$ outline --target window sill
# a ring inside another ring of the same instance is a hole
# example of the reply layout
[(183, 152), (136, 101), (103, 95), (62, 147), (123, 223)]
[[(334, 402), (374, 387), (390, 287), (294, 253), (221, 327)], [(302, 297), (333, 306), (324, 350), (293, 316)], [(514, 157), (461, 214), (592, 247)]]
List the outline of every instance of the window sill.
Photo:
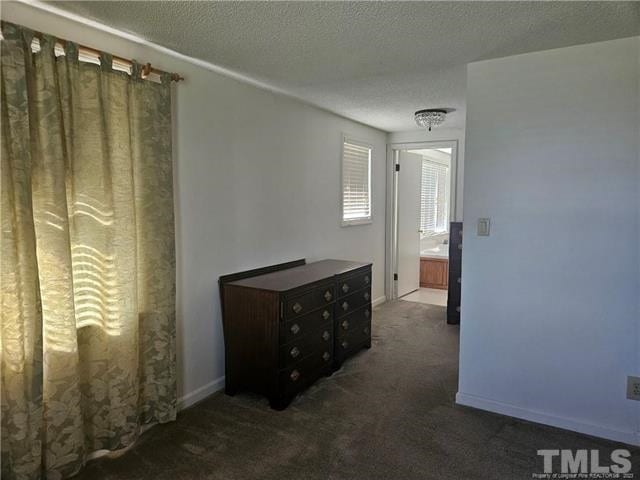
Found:
[(349, 220), (342, 220), (341, 222), (341, 226), (344, 227), (371, 224), (372, 222), (372, 218), (370, 217), (368, 218), (357, 219)]

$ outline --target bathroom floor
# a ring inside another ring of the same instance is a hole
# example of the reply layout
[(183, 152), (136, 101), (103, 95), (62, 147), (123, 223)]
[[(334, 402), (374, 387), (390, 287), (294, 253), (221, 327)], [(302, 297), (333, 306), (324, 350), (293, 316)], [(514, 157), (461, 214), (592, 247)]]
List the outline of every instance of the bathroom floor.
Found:
[(419, 288), (419, 289), (404, 296), (401, 300), (426, 304), (442, 306), (447, 306), (447, 290), (434, 289), (430, 288)]

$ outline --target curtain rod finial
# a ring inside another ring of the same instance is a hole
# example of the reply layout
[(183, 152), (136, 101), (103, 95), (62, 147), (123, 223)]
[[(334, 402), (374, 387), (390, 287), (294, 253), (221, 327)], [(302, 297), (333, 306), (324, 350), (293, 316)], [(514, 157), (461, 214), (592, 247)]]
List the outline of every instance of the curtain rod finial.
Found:
[(152, 70), (151, 68), (151, 64), (150, 63), (146, 63), (142, 68), (141, 73), (142, 71), (142, 78), (144, 78), (148, 77)]

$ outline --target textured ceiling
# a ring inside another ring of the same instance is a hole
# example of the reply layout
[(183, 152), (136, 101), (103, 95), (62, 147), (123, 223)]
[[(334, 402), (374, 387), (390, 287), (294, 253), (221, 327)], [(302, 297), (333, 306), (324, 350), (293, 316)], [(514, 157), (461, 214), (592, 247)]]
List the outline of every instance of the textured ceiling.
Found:
[(441, 107), (456, 108), (444, 125), (454, 127), (464, 125), (466, 64), (473, 61), (636, 35), (640, 34), (640, 2), (243, 2), (55, 1), (55, 6), (131, 33), (163, 46), (237, 72), (346, 117), (389, 131), (415, 129), (412, 113), (420, 108)]

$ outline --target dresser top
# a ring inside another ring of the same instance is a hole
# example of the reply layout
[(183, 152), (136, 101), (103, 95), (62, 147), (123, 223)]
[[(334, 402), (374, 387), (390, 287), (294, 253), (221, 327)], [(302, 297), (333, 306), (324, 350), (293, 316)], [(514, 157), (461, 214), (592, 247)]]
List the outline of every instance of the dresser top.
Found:
[(347, 273), (364, 267), (371, 266), (371, 263), (367, 263), (351, 261), (328, 259), (273, 272), (230, 282), (226, 285), (238, 286), (265, 290), (283, 292), (296, 288), (303, 285), (313, 283), (333, 276)]

